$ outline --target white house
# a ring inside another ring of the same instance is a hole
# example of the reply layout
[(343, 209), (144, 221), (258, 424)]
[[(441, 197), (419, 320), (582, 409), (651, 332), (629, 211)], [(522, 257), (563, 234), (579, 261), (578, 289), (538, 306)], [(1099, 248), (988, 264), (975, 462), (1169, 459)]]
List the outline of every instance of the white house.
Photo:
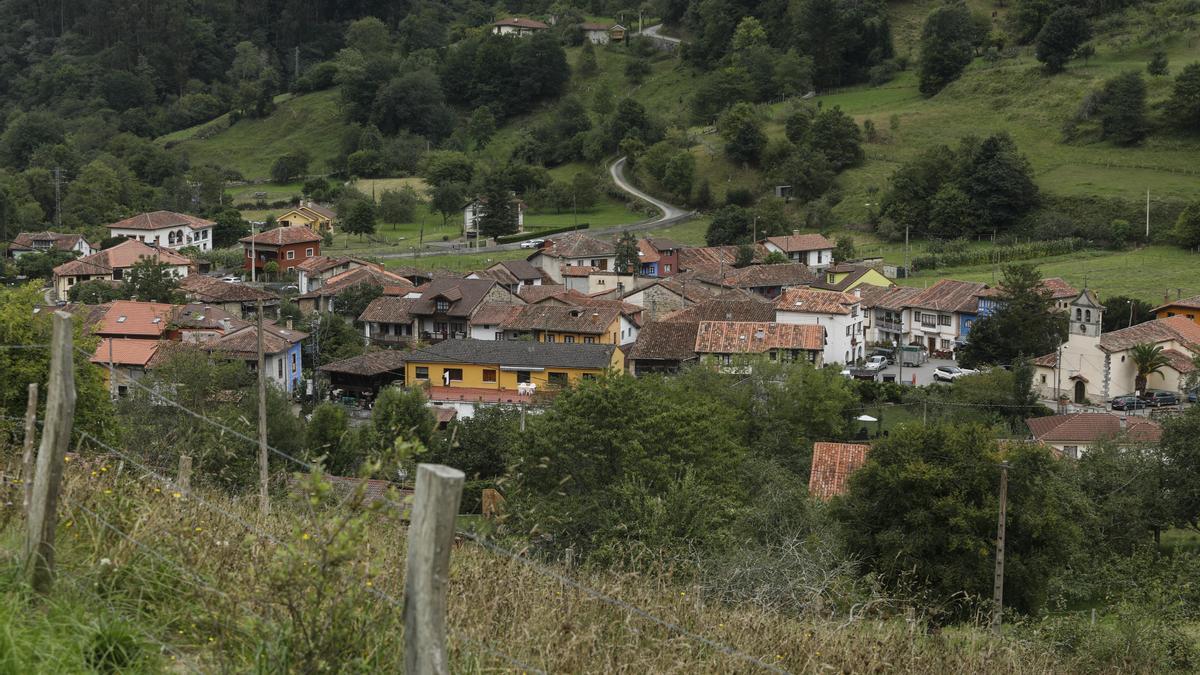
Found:
[[(487, 202), (485, 197), (479, 196), (464, 206), (464, 219), (463, 232), (464, 236), (473, 237), (479, 235), (479, 221), (486, 214)], [(514, 196), (513, 201), (516, 208), (517, 224), (517, 233), (524, 230), (524, 215), (526, 208), (525, 202)]]
[(1141, 344), (1159, 345), (1170, 362), (1161, 371), (1148, 376), (1147, 388), (1181, 392), (1187, 375), (1195, 370), (1193, 358), (1200, 353), (1200, 326), (1185, 317), (1178, 316), (1146, 322), (1108, 333), (1102, 333), (1103, 306), (1090, 290), (1086, 289), (1069, 305), (1069, 339), (1057, 351), (1035, 359), (1035, 387), (1042, 397), (1052, 399), (1065, 395), (1076, 403), (1098, 403), (1117, 396), (1134, 392), (1137, 370), (1131, 357), (1132, 348)]
[(821, 234), (801, 234), (796, 229), (792, 235), (769, 237), (761, 242), (768, 252), (776, 252), (785, 255), (790, 261), (802, 263), (816, 270), (822, 270), (832, 264), (835, 244)]
[(600, 45), (607, 45), (610, 41), (611, 37), (610, 32), (611, 27), (605, 24), (587, 22), (580, 24), (580, 28), (584, 34), (584, 38), (593, 44)]
[(904, 344), (924, 346), (932, 356), (937, 353), (952, 355), (960, 343), (965, 340), (973, 323), (980, 315), (980, 299), (994, 296), (996, 291), (983, 283), (943, 279), (909, 298), (906, 304), (910, 321), (905, 322)]
[(68, 234), (45, 231), (43, 232), (24, 232), (17, 234), (7, 248), (6, 254), (10, 257), (15, 259), (30, 253), (46, 252), (52, 250), (78, 253), (80, 257), (88, 256), (95, 252), (94, 248), (89, 244), (81, 234)]
[(825, 342), (822, 359), (824, 363), (851, 363), (865, 356), (864, 316), (861, 307), (861, 296), (857, 293), (846, 293), (803, 288), (792, 288), (783, 291), (775, 302), (775, 322), (782, 324), (819, 325), (825, 327)]
[(1116, 441), (1123, 450), (1156, 444), (1162, 439), (1162, 428), (1159, 422), (1147, 418), (1107, 412), (1076, 412), (1068, 414), (1031, 418), (1026, 420), (1032, 439), (1053, 448), (1066, 457), (1077, 459), (1093, 446), (1108, 441)]
[(212, 239), (215, 222), (184, 214), (167, 211), (156, 211), (138, 215), (106, 226), (111, 237), (122, 236), (165, 248), (178, 249), (193, 245), (203, 251), (211, 250), (213, 246)]
[(540, 269), (555, 283), (564, 283), (564, 267), (590, 267), (596, 270), (610, 270), (615, 268), (616, 258), (616, 248), (613, 242), (596, 239), (581, 233), (570, 233), (549, 240), (538, 250), (527, 258), (532, 265)]
[(550, 27), (542, 22), (526, 18), (513, 17), (496, 21), (493, 25), (493, 33), (497, 35), (502, 35), (520, 37), (531, 35), (536, 32), (546, 30)]

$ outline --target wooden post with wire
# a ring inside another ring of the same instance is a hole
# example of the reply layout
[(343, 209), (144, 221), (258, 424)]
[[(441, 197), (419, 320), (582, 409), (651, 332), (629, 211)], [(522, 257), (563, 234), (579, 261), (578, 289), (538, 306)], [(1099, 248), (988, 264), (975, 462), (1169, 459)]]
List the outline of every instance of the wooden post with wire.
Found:
[(34, 476), (34, 455), (33, 451), (36, 438), (36, 421), (38, 397), (38, 383), (28, 383), (28, 393), (27, 406), (24, 423), (24, 433), (21, 477), (23, 489), (23, 500), (22, 504), (23, 512), (28, 514), (31, 502)]
[(450, 554), (455, 535), (456, 523), (465, 475), (460, 471), (444, 465), (418, 464), (414, 498), (408, 534), (404, 600), (405, 640), (405, 672), (409, 675), (445, 675), (450, 672), (447, 653), (446, 618)]
[(999, 507), (994, 582), (994, 604), (991, 625), (992, 630), (998, 637), (1001, 633), (1003, 604), (1004, 570), (1007, 491), (1008, 480), (1007, 473), (1009, 466), (1008, 462), (1001, 462), (1001, 476), (999, 496)]
[(266, 517), (270, 513), (269, 496), (269, 481), (266, 406), (266, 379), (264, 350), (263, 303), (259, 298), (256, 302), (257, 320), (257, 358), (258, 392), (258, 455), (260, 486), (260, 495), (259, 504), (261, 517)]
[(177, 479), (176, 484), (181, 494), (186, 497), (190, 494), (190, 477), (192, 470), (192, 458), (188, 455), (179, 455)]
[(48, 593), (53, 583), (55, 536), (57, 524), (57, 508), (65, 455), (71, 437), (76, 399), (73, 352), (73, 323), (70, 315), (60, 310), (53, 313), (53, 336), (51, 346), (51, 360), (43, 431), (37, 457), (36, 473), (27, 520), (28, 530), (25, 551), (26, 568), (33, 588), (38, 593)]

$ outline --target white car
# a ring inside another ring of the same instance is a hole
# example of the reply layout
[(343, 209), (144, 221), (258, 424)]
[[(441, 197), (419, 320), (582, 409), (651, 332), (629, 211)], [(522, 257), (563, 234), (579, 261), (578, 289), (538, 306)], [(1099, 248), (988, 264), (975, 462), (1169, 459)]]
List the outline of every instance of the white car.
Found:
[(534, 249), (539, 248), (545, 243), (545, 239), (533, 239), (522, 242), (520, 245), (520, 248), (525, 249)]
[(979, 371), (951, 366), (938, 366), (933, 373), (933, 377), (934, 381), (951, 382), (959, 378), (971, 375), (978, 374)]
[(241, 278), (233, 275), (222, 277), (221, 281), (228, 283), (241, 283)]
[(868, 358), (862, 367), (867, 370), (877, 371), (882, 370), (889, 364), (885, 356), (877, 355)]

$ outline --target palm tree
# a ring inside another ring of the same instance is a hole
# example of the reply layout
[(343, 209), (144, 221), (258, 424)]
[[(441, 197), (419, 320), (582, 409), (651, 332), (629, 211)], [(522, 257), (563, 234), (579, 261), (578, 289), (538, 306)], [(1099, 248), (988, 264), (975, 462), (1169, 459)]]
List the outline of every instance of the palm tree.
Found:
[(1135, 390), (1139, 395), (1144, 393), (1149, 375), (1157, 373), (1161, 375), (1161, 370), (1170, 363), (1169, 359), (1163, 352), (1163, 347), (1149, 343), (1143, 343), (1131, 347), (1130, 357), (1137, 370), (1135, 378)]

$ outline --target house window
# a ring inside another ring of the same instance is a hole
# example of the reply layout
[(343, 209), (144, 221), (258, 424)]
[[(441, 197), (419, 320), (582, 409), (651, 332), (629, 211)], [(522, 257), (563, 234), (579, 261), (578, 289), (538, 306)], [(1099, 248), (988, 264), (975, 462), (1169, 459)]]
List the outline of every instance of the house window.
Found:
[(284, 359), (281, 358), (277, 360), (277, 379), (283, 379), (284, 375)]
[(547, 375), (548, 383), (553, 386), (564, 387), (568, 385), (568, 377), (566, 372), (549, 372)]
[(846, 335), (848, 338), (851, 334), (851, 326), (847, 326), (846, 329)]
[(517, 371), (516, 376), (517, 382), (527, 384), (531, 382), (531, 375), (529, 371)]
[(448, 382), (463, 381), (463, 372), (461, 368), (445, 368), (443, 371), (443, 379)]
[(580, 377), (586, 381), (591, 381), (596, 379), (596, 375), (591, 373), (585, 373)]
[(246, 257), (249, 259), (253, 259), (253, 253), (251, 250), (247, 250), (246, 253)]
[(1047, 375), (1043, 374), (1040, 377), (1041, 384), (1045, 385), (1046, 383), (1047, 385)]
[(555, 341), (555, 337), (553, 334), (547, 333), (544, 336), (544, 342), (549, 343), (554, 343)]
[(1063, 451), (1064, 455), (1072, 459), (1078, 459), (1079, 455), (1078, 446), (1064, 446)]
[(502, 331), (498, 331), (494, 333), (494, 340), (499, 341), (504, 339), (504, 335)]
[(570, 335), (568, 335), (563, 337), (563, 342), (566, 343), (570, 344), (575, 342), (575, 337)]
[(429, 380), (429, 370), (427, 366), (417, 366), (415, 369), (415, 379), (420, 380)]
[(310, 258), (313, 257), (314, 253), (314, 249), (312, 247), (308, 247), (305, 251), (305, 256)]
[(485, 383), (497, 383), (497, 371), (493, 369), (482, 369), (482, 381)]
[(950, 315), (938, 315), (938, 325), (943, 326), (951, 326), (951, 319)]
[(947, 339), (941, 339), (941, 347), (943, 350), (947, 350), (951, 349), (951, 341)]
[(291, 372), (294, 373), (297, 371), (297, 356), (294, 352), (291, 355)]
[(583, 339), (584, 344), (594, 344), (595, 342), (595, 338), (591, 336), (585, 336)]
[(286, 259), (291, 260), (295, 259), (295, 251), (293, 250), (289, 250), (287, 251), (286, 252)]
[(664, 272), (666, 273), (670, 273), (671, 271), (671, 265), (669, 264), (664, 264)]
[(449, 301), (443, 299), (439, 299), (435, 301), (435, 309), (437, 312), (444, 313), (448, 311), (450, 305)]

